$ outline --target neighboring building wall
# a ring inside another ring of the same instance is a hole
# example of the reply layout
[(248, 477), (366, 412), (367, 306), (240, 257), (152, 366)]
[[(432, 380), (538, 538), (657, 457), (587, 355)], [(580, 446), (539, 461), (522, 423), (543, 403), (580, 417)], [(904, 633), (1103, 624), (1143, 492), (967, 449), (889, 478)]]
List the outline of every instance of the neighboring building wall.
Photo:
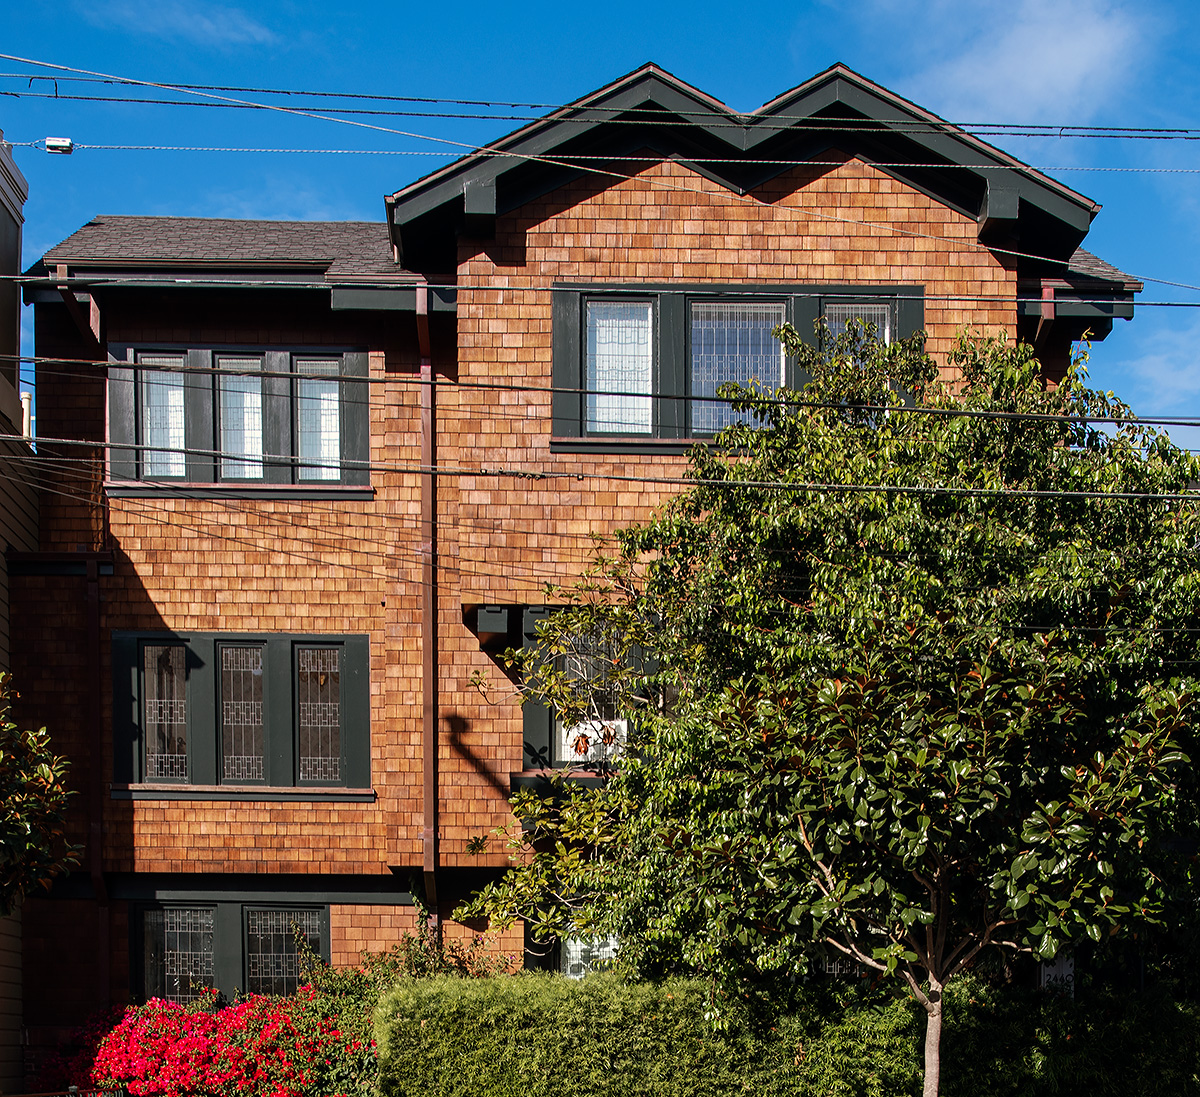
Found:
[[(19, 912), (8, 919), (0, 919), (0, 1092), (14, 1093), (21, 1089), (21, 918)], [(0, 441), (0, 547), (29, 552), (37, 546), (37, 498), (32, 486), (33, 471), (30, 466), (30, 447), (20, 442)], [(10, 276), (0, 278), (0, 434), (21, 434), (22, 418), (19, 398), (20, 308), (19, 286)], [(28, 188), (0, 131), (0, 276), (19, 275), (21, 266), (22, 209)], [(7, 559), (0, 555), (0, 672), (10, 668), (10, 607)]]
[[(685, 456), (553, 452), (551, 447), (552, 283), (893, 284), (924, 287), (928, 350), (944, 366), (955, 337), (963, 328), (1016, 334), (1016, 274), (977, 242), (977, 223), (861, 161), (851, 160), (827, 171), (796, 168), (742, 198), (675, 162), (663, 162), (621, 183), (602, 177), (569, 185), (499, 219), (494, 240), (460, 242), (458, 344), (460, 381), (509, 382), (515, 391), (439, 388), (439, 464), (544, 471), (541, 481), (491, 476), (446, 477), (439, 481), (439, 519), (442, 741), (440, 754), (444, 864), (463, 866), (504, 863), (496, 841), (483, 857), (465, 852), (468, 841), (508, 822), (507, 805), (496, 789), (523, 768), (521, 720), (511, 686), (463, 623), (463, 606), (484, 603), (542, 603), (545, 582), (567, 582), (593, 557), (593, 537), (645, 520), (676, 488), (603, 479), (607, 476), (675, 476), (685, 468)], [(473, 672), (484, 673), (492, 688), (485, 700), (470, 683)], [(954, 300), (954, 295), (1001, 298), (998, 302)]]

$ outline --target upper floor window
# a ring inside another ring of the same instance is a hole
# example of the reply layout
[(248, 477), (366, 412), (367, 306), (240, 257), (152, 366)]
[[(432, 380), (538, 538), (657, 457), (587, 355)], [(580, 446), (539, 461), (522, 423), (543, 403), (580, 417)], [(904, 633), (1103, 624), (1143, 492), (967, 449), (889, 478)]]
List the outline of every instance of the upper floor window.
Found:
[(913, 333), (923, 325), (923, 301), (921, 287), (623, 286), (562, 286), (555, 288), (553, 326), (554, 383), (553, 434), (557, 440), (588, 440), (602, 447), (709, 436), (745, 417), (715, 397), (721, 386), (732, 382), (772, 392), (782, 387), (799, 388), (807, 379), (785, 355), (773, 331), (787, 321), (803, 334), (813, 333), (815, 320), (822, 315), (836, 337), (855, 317), (873, 325), (884, 342)]
[(109, 363), (109, 419), (112, 448), (112, 479), (253, 486), (369, 484), (367, 357), (364, 352), (306, 353), (273, 350), (145, 349), (125, 347), (124, 362)]
[(116, 632), (113, 637), (115, 777), (118, 782), (216, 786), (327, 786), (365, 788), (370, 784), (368, 640), (367, 636), (319, 637), (272, 634), (265, 636), (146, 634)]

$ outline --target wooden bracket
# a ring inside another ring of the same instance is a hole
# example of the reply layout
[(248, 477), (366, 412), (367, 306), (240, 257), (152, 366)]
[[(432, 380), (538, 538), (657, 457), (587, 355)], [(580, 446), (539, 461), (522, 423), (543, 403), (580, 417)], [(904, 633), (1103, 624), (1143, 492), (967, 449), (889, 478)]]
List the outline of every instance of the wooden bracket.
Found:
[(78, 332), (87, 344), (90, 354), (98, 360), (105, 360), (106, 356), (101, 338), (101, 318), (98, 304), (92, 294), (88, 298), (88, 311), (86, 315), (74, 291), (70, 288), (67, 264), (57, 264), (55, 276), (58, 281), (57, 289)]

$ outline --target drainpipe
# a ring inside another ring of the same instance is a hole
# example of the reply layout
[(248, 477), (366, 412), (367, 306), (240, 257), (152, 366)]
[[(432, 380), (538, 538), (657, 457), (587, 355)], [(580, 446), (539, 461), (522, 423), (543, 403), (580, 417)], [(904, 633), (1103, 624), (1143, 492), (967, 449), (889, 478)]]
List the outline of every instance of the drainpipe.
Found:
[(99, 562), (93, 553), (86, 561), (87, 636), (86, 640), (88, 705), (87, 728), (90, 749), (90, 763), (88, 839), (88, 863), (93, 889), (97, 904), (96, 953), (97, 1002), (104, 1009), (110, 1004), (110, 981), (111, 965), (109, 900), (103, 873), (103, 837), (104, 775), (102, 743), (100, 651), (101, 646), (100, 625)]
[(32, 440), (32, 393), (28, 392), (20, 392), (20, 398), (22, 409), (22, 437), (28, 441)]
[(433, 933), (440, 936), (437, 882), (438, 852), (438, 809), (437, 732), (438, 726), (437, 631), (438, 597), (436, 557), (435, 395), (430, 343), (427, 283), (416, 286), (416, 317), (420, 359), (421, 441), (420, 541), (422, 606), (421, 632), (422, 640), (422, 745), (423, 771), (423, 880)]

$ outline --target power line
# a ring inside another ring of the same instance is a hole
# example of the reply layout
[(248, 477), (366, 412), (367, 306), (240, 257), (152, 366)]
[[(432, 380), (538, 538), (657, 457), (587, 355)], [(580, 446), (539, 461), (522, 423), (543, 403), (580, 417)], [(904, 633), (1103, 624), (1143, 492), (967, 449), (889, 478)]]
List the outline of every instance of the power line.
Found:
[[(274, 104), (248, 104), (264, 109), (307, 118), (338, 123), (385, 133), (448, 144), (471, 154), (503, 155), (507, 152), (490, 145), (480, 145), (431, 136)], [(878, 222), (865, 221), (806, 210), (807, 215), (818, 219), (889, 231), (893, 234), (941, 241), (943, 237)], [(110, 80), (122, 80), (142, 86), (168, 88), (172, 85), (118, 77), (89, 70), (29, 59), (0, 53), (0, 58)], [(965, 245), (999, 254), (1069, 266), (1070, 259), (1058, 260), (1016, 250), (963, 241)], [(577, 166), (554, 156), (509, 153), (529, 162), (544, 163), (553, 166)], [(706, 192), (695, 187), (672, 185), (663, 180), (645, 180), (654, 188), (708, 196)], [(597, 167), (589, 169), (592, 173), (629, 182), (634, 176)], [(1140, 281), (1200, 290), (1200, 286), (1141, 276)], [(248, 105), (243, 101), (204, 91), (192, 92), (208, 99)], [(755, 202), (752, 195), (732, 195), (734, 200)], [(1013, 159), (1013, 166), (1019, 169), (1028, 167)]]
[[(453, 153), (428, 150), (362, 149), (295, 147), (183, 146), (145, 144), (98, 144), (75, 142), (73, 151), (139, 151), (218, 154), (233, 153), (309, 155), (359, 155), (452, 157)], [(766, 159), (696, 156), (687, 159), (687, 163), (707, 165), (776, 166), (783, 167), (841, 167), (846, 161), (779, 158)], [(1026, 165), (1034, 170), (1045, 173), (1070, 171), (1165, 174), (1200, 174), (1200, 168), (1128, 166), (1058, 165), (1050, 166)], [(926, 161), (884, 161), (863, 159), (863, 163), (873, 167), (895, 169), (936, 167), (940, 170), (1012, 171), (1012, 165), (992, 163), (988, 164), (952, 163), (933, 165)], [(660, 163), (662, 156), (642, 156), (627, 154), (564, 154), (559, 157), (565, 162)], [(13, 146), (44, 149), (45, 139), (30, 141), (9, 141)], [(495, 155), (519, 155), (502, 152), (495, 149)]]
[[(214, 107), (268, 110), (280, 109), (278, 104), (248, 102), (210, 93), (216, 92), (417, 104), (474, 106), (486, 108), (488, 113), (421, 110), (356, 108), (334, 105), (318, 107), (307, 104), (286, 108), (297, 111), (332, 110), (342, 114), (523, 122), (545, 121), (591, 123), (600, 115), (603, 121), (639, 125), (695, 125), (690, 120), (669, 118), (672, 113), (656, 107), (620, 107), (584, 102), (564, 104), (522, 104), (500, 101), (329, 92), (156, 82), (98, 74), (82, 77), (46, 77), (35, 74), (0, 74), (0, 78), (55, 80), (150, 88), (208, 96), (209, 101), (118, 96), (74, 95), (57, 92), (0, 91), (0, 96), (153, 105)], [(1110, 126), (1083, 124), (956, 122), (934, 118), (893, 119), (886, 122), (869, 118), (841, 118), (819, 119), (807, 114), (745, 114), (729, 111), (746, 121), (706, 119), (706, 128), (746, 129), (748, 124), (788, 123), (788, 129), (887, 131), (922, 134), (961, 132), (975, 137), (982, 134), (1018, 137), (1150, 139), (1155, 140), (1200, 140), (1200, 129), (1181, 127)], [(83, 73), (89, 71), (0, 53), (1, 58), (68, 72)], [(496, 114), (495, 110), (542, 110), (552, 114)], [(573, 117), (565, 112), (577, 112), (585, 117)]]
[[(458, 391), (503, 392), (578, 396), (599, 395), (656, 402), (677, 402), (731, 405), (736, 398), (678, 393), (651, 393), (567, 386), (521, 384), (450, 379), (446, 377), (422, 378), (414, 373), (362, 376), (341, 373), (326, 378), (344, 383), (374, 385), (398, 385)], [(1053, 423), (1200, 427), (1200, 418), (1177, 416), (1142, 417), (1136, 414), (1102, 416), (964, 408), (960, 406), (897, 405), (862, 403), (853, 405), (853, 410), (904, 414)], [(169, 369), (154, 368), (153, 372), (295, 379), (301, 375), (286, 371), (228, 369), (221, 367), (182, 366)], [(74, 365), (136, 370), (145, 368), (136, 363), (117, 360), (98, 362), (87, 359), (0, 355), (0, 359), (51, 365)], [(847, 410), (845, 403), (790, 398), (773, 401), (783, 407), (798, 409)], [(477, 415), (477, 410), (453, 405), (439, 405), (438, 415), (448, 412)], [(54, 376), (78, 378), (78, 370), (50, 371)], [(488, 408), (488, 414), (499, 413), (501, 405)], [(211, 455), (209, 451), (197, 451), (196, 455)], [(162, 450), (162, 446), (147, 447)]]
[[(1117, 501), (1200, 502), (1200, 490), (1179, 492), (1101, 491), (999, 487), (995, 488), (892, 484), (865, 484), (813, 481), (757, 480), (732, 477), (718, 479), (689, 476), (651, 476), (578, 469), (572, 470), (540, 469), (525, 465), (467, 467), (439, 465), (404, 465), (397, 462), (374, 463), (346, 461), (337, 466), (384, 473), (505, 479), (530, 482), (555, 480), (596, 481), (679, 487), (716, 487), (770, 489), (806, 494), (845, 492), (857, 494), (938, 495), (990, 498), (995, 497), (1082, 499)], [(81, 446), (98, 449), (166, 452), (206, 456), (221, 456), (223, 452), (198, 448), (54, 438), (38, 438), (39, 446)], [(130, 485), (158, 485), (187, 491), (190, 482), (129, 481)], [(315, 465), (313, 460), (283, 455), (277, 459), (285, 463)], [(0, 434), (0, 441), (24, 442), (23, 436)], [(193, 490), (206, 485), (190, 484)], [(243, 459), (245, 455), (226, 455)]]

